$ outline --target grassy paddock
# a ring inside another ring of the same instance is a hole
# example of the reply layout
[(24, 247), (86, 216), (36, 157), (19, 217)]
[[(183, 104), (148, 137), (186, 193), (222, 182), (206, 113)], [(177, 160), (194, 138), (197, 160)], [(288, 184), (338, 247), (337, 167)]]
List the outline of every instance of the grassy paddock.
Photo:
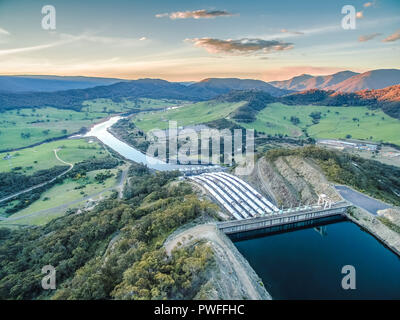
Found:
[[(117, 181), (116, 176), (117, 176), (118, 168), (109, 170), (113, 174), (113, 176), (107, 179), (103, 183), (99, 183), (95, 180), (95, 176), (99, 173), (104, 173), (108, 170), (95, 170), (88, 173), (86, 177), (67, 179), (62, 183), (54, 186), (50, 189), (44, 192), (39, 199), (26, 208), (10, 216), (10, 218), (21, 217), (27, 215), (34, 214), (14, 221), (7, 222), (7, 221), (0, 222), (0, 226), (10, 223), (14, 224), (33, 225), (42, 225), (57, 217), (62, 216), (68, 208), (76, 208), (84, 205), (85, 201), (78, 201), (86, 197), (96, 194), (116, 185)], [(56, 208), (63, 204), (67, 204), (66, 208), (55, 209), (50, 212), (39, 212), (41, 211)], [(97, 195), (92, 198), (93, 200), (98, 199), (102, 195)], [(103, 198), (107, 194), (102, 194)]]
[(145, 132), (147, 132), (153, 129), (164, 129), (168, 128), (168, 121), (177, 121), (178, 126), (194, 125), (228, 117), (230, 113), (231, 113), (239, 107), (243, 105), (246, 102), (232, 103), (219, 103), (212, 101), (210, 102), (201, 102), (193, 104), (176, 109), (172, 109), (165, 111), (152, 112), (139, 114), (132, 119), (135, 125)]
[(103, 99), (98, 99), (86, 101), (82, 104), (85, 106), (81, 110), (85, 112), (98, 113), (117, 113), (129, 111), (131, 109), (163, 109), (188, 103), (191, 103), (187, 101), (164, 99), (155, 99), (141, 98), (133, 101), (125, 99), (122, 99), (122, 102), (115, 102), (110, 99), (105, 99), (101, 98)]
[[(60, 149), (57, 153), (62, 160), (69, 163), (75, 163), (95, 157), (98, 158), (104, 157), (108, 155), (106, 150), (96, 141), (89, 143), (90, 139), (66, 139), (43, 144), (35, 147), (7, 153), (0, 153), (0, 172), (7, 172), (12, 170), (12, 168), (21, 167), (18, 171), (19, 172), (30, 175), (36, 171), (51, 168), (57, 165), (65, 165), (56, 159), (54, 152), (54, 149)], [(4, 159), (8, 154), (11, 158), (8, 160)]]
[[(321, 106), (289, 106), (278, 103), (270, 104), (257, 115), (257, 120), (251, 123), (239, 123), (246, 128), (253, 128), (258, 131), (273, 135), (278, 134), (287, 135), (293, 137), (304, 137), (303, 129), (305, 129), (310, 136), (316, 138), (344, 138), (348, 135), (355, 139), (390, 142), (400, 145), (400, 120), (395, 119), (390, 117), (379, 110), (371, 110), (366, 107), (343, 107)], [(317, 125), (312, 122), (313, 119), (309, 116), (313, 112), (321, 112), (321, 118)], [(296, 126), (291, 120), (292, 117), (298, 118), (299, 122)]]
[(4, 112), (0, 115), (0, 150), (15, 149), (28, 146), (48, 139), (60, 137), (77, 132), (83, 127), (87, 127), (108, 115), (104, 113), (92, 112), (78, 112), (70, 110), (63, 110), (48, 107), (44, 108), (34, 108), (15, 110), (11, 110)]

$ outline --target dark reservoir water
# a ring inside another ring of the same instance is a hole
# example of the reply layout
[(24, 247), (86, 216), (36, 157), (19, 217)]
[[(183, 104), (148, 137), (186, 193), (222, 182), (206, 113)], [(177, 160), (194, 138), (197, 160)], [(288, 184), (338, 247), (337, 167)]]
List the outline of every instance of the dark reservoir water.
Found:
[[(363, 231), (356, 225), (348, 221), (342, 221), (316, 228), (310, 228), (284, 233), (272, 234), (260, 237), (260, 233), (247, 234), (245, 238), (231, 237), (236, 246), (261, 278), (268, 292), (272, 295), (273, 299), (400, 299), (400, 258), (369, 234)], [(341, 285), (342, 279), (345, 275), (340, 272), (345, 264), (355, 266), (356, 274), (356, 290), (344, 290)]]

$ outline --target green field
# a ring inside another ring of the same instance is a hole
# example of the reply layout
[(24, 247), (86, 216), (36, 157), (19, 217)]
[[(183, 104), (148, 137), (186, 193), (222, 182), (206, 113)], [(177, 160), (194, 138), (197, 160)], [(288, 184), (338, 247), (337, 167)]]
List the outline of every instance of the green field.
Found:
[(125, 112), (135, 108), (144, 109), (163, 109), (189, 103), (191, 103), (186, 101), (162, 99), (147, 99), (143, 98), (135, 101), (124, 100), (121, 102), (114, 102), (110, 99), (97, 99), (84, 102), (81, 112), (70, 110), (47, 107), (39, 108), (27, 108), (16, 110), (3, 111), (0, 116), (0, 150), (10, 150), (28, 146), (50, 139), (72, 134), (77, 132), (83, 127), (87, 127), (111, 114)]
[[(104, 157), (108, 155), (107, 151), (98, 142), (88, 139), (65, 139), (39, 145), (35, 147), (24, 149), (18, 151), (6, 153), (0, 153), (0, 172), (7, 172), (16, 167), (23, 167), (18, 172), (24, 173), (29, 175), (38, 170), (48, 169), (58, 165), (65, 165), (56, 159), (54, 152), (54, 149), (60, 149), (57, 153), (62, 160), (69, 163), (75, 163), (95, 157), (98, 158)], [(7, 155), (11, 156), (8, 160)]]
[[(395, 119), (388, 116), (380, 110), (371, 110), (366, 107), (349, 107), (315, 106), (289, 106), (274, 102), (258, 113), (257, 120), (251, 123), (239, 123), (246, 128), (253, 128), (260, 132), (273, 135), (285, 135), (293, 137), (304, 137), (303, 128), (312, 138), (345, 138), (350, 136), (354, 139), (359, 139), (388, 142), (400, 145), (400, 120)], [(313, 112), (321, 112), (321, 118), (318, 124), (313, 124), (312, 119), (309, 115)], [(296, 126), (290, 121), (291, 117), (297, 117), (300, 121)]]
[[(118, 169), (111, 169), (110, 172), (114, 174), (114, 176), (107, 179), (102, 183), (98, 183), (94, 178), (98, 173), (108, 171), (106, 170), (97, 170), (89, 172), (86, 177), (82, 177), (73, 179), (67, 179), (61, 184), (56, 185), (43, 193), (39, 199), (26, 208), (10, 216), (10, 218), (21, 217), (27, 215), (31, 215), (17, 220), (7, 221), (0, 222), (0, 226), (10, 224), (37, 225), (45, 224), (56, 217), (63, 215), (68, 208), (77, 208), (87, 203), (82, 198), (89, 196), (94, 200), (107, 196), (106, 190), (116, 185), (117, 182), (116, 177)], [(61, 205), (65, 205), (65, 207), (57, 208)], [(48, 209), (48, 212), (41, 212)]]
[(14, 149), (27, 146), (52, 138), (63, 136), (77, 132), (83, 127), (88, 127), (93, 123), (107, 116), (107, 113), (91, 112), (78, 112), (70, 110), (64, 110), (45, 107), (47, 108), (34, 108), (6, 111), (0, 114), (0, 150)]
[(126, 112), (132, 109), (164, 109), (170, 107), (180, 105), (191, 102), (186, 101), (166, 99), (154, 99), (143, 98), (133, 101), (125, 99), (121, 102), (115, 102), (110, 99), (99, 99), (84, 101), (82, 111), (86, 112), (97, 113), (115, 113)]
[(246, 102), (230, 103), (220, 103), (212, 101), (202, 102), (193, 104), (176, 109), (172, 109), (164, 111), (141, 113), (132, 118), (135, 125), (145, 132), (147, 132), (153, 129), (164, 129), (168, 128), (168, 121), (177, 121), (178, 126), (194, 125), (218, 119), (225, 118), (236, 109), (244, 104)]

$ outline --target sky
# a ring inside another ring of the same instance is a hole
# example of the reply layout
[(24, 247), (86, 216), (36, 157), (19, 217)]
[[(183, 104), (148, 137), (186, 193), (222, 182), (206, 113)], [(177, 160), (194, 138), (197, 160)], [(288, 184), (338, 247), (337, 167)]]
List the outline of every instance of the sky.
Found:
[[(267, 81), (287, 79), (302, 74), (324, 75), (346, 70), (363, 72), (374, 69), (400, 68), (400, 0), (355, 0), (337, 1), (305, 0), (253, 1), (221, 0), (217, 1), (135, 0), (116, 0), (112, 1), (76, 0), (0, 0), (0, 75), (25, 75), (38, 74), (47, 75), (112, 77), (128, 79), (149, 78), (159, 78), (171, 81), (196, 81), (212, 77), (252, 78)], [(342, 28), (342, 6), (352, 4), (357, 12), (356, 28), (352, 30)], [(42, 7), (46, 5), (52, 5), (56, 11), (56, 30), (42, 29)]]

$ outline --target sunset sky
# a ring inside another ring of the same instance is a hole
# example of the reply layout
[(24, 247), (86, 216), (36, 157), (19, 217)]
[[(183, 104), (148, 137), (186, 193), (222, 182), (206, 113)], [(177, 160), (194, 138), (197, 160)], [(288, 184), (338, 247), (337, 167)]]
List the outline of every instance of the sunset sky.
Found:
[[(0, 0), (0, 75), (19, 74), (74, 75), (110, 77), (133, 79), (148, 77), (177, 81), (199, 80), (210, 77), (228, 77), (251, 78), (266, 80), (283, 80), (303, 73), (316, 74), (328, 74), (343, 70), (363, 71), (382, 68), (400, 68), (400, 0), (358, 1), (285, 0), (241, 1), (232, 0), (214, 1), (152, 1), (115, 0), (111, 1), (75, 1)], [(356, 30), (345, 30), (341, 28), (341, 7), (347, 4), (354, 5), (358, 13)], [(48, 31), (41, 29), (42, 7), (49, 4), (56, 8), (56, 30)]]

